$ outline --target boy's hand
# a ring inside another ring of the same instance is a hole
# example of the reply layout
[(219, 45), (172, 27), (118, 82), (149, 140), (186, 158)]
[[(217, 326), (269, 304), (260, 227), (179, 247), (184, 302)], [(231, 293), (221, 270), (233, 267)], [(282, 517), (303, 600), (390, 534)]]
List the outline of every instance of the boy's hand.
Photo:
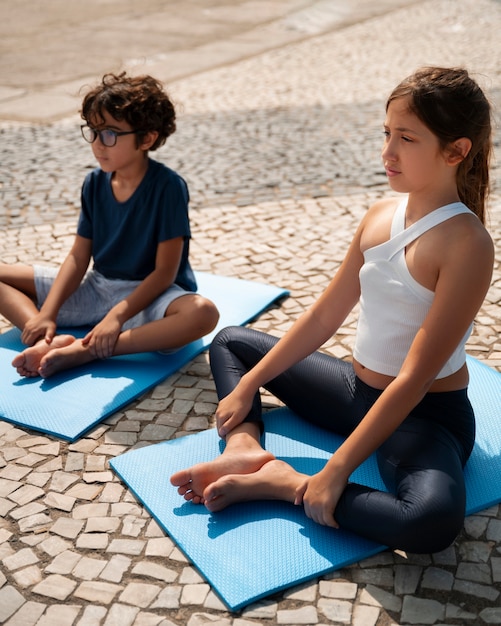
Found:
[(115, 318), (108, 315), (91, 330), (82, 340), (82, 344), (88, 347), (93, 357), (100, 359), (108, 358), (112, 356), (114, 351), (115, 345), (121, 330), (121, 323)]
[(34, 345), (39, 339), (44, 338), (47, 343), (50, 344), (56, 333), (56, 322), (41, 312), (26, 322), (21, 334), (21, 340), (23, 344), (30, 346)]

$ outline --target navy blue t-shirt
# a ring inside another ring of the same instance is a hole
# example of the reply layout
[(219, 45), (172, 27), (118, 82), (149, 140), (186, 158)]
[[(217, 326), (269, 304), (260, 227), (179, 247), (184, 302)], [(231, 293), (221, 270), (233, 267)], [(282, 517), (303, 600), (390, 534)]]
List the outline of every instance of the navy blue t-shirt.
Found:
[(149, 159), (147, 172), (132, 196), (125, 202), (118, 202), (113, 195), (111, 184), (111, 173), (105, 173), (98, 167), (88, 174), (83, 183), (81, 197), (82, 206), (77, 231), (80, 236), (92, 240), (92, 253), (95, 269), (107, 278), (129, 280), (142, 280), (154, 270), (157, 247), (160, 242), (179, 237), (184, 237), (182, 257), (175, 283), (187, 290), (196, 291), (197, 286), (189, 260), (189, 243), (191, 235), (188, 213), (189, 196), (186, 181), (175, 172), (159, 162)]

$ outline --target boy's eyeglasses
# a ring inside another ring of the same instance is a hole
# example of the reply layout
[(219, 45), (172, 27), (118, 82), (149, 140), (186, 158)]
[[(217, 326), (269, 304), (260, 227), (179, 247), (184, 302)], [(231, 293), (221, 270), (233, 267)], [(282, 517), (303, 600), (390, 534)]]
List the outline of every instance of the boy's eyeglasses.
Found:
[(116, 131), (108, 129), (97, 130), (87, 125), (81, 125), (81, 133), (83, 138), (89, 143), (93, 143), (98, 136), (102, 144), (107, 147), (112, 147), (116, 145), (118, 136), (122, 136), (140, 132), (135, 130), (129, 131)]

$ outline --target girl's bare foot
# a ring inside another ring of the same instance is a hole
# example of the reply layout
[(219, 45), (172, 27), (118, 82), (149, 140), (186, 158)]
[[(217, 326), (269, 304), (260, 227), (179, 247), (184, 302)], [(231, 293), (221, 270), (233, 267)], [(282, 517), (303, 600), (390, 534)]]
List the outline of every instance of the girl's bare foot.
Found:
[(56, 335), (50, 344), (43, 339), (40, 340), (32, 346), (26, 349), (20, 353), (13, 359), (12, 363), (19, 375), (27, 377), (34, 377), (42, 375), (39, 370), (41, 361), (49, 352), (56, 348), (66, 347), (75, 341), (74, 337), (70, 335)]
[(266, 463), (255, 473), (226, 475), (209, 485), (203, 493), (204, 503), (207, 509), (212, 512), (217, 512), (232, 504), (239, 502), (259, 500), (279, 500), (294, 503), (296, 496), (296, 489), (301, 484), (305, 477), (284, 461), (275, 459)]
[(177, 472), (170, 477), (171, 485), (178, 487), (178, 493), (187, 500), (197, 504), (204, 503), (204, 492), (205, 488), (227, 474), (249, 474), (255, 472), (267, 463), (275, 458), (273, 454), (263, 449), (257, 441), (244, 446), (234, 445), (225, 449), (221, 455), (212, 461), (200, 463), (186, 469)]

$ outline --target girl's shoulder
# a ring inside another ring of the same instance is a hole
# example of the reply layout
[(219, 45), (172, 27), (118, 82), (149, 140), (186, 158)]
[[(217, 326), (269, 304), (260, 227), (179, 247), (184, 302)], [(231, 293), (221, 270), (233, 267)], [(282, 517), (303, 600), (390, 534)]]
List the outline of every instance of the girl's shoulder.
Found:
[(386, 241), (390, 238), (391, 226), (394, 215), (397, 208), (402, 201), (402, 198), (396, 197), (379, 199), (370, 206), (360, 224), (358, 234), (360, 241), (360, 248), (362, 252)]

